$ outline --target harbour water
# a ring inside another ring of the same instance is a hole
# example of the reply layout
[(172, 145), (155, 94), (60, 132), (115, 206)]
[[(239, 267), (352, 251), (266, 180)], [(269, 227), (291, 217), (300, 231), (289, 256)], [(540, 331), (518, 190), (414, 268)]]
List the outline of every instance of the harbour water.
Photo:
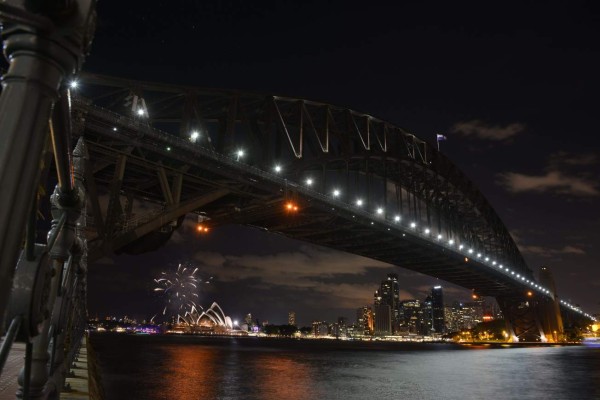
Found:
[(600, 349), (585, 346), (517, 347), (464, 346), (452, 344), (434, 344), (316, 340), (293, 340), (258, 338), (206, 338), (190, 336), (149, 336), (94, 334), (91, 341), (98, 354), (107, 399), (181, 400), (216, 399), (412, 399), (426, 400), (455, 399), (536, 399), (571, 400), (600, 399)]

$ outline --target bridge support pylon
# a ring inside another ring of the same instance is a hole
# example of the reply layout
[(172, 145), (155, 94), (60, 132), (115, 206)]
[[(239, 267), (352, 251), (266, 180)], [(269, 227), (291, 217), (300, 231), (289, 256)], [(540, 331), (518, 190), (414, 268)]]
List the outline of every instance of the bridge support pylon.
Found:
[(556, 294), (556, 286), (552, 275), (548, 267), (542, 266), (539, 272), (540, 283), (551, 291), (552, 298), (547, 298), (541, 303), (539, 312), (543, 330), (547, 338), (552, 342), (561, 342), (565, 340), (563, 320), (562, 317), (559, 301)]
[(508, 297), (504, 296), (495, 298), (504, 316), (506, 323), (506, 327), (509, 337), (508, 339), (513, 342), (545, 342), (547, 338), (544, 334), (539, 316), (537, 300), (532, 299), (528, 299), (523, 296), (512, 296)]
[(518, 294), (511, 296), (503, 296), (496, 299), (504, 315), (510, 337), (514, 342), (545, 342), (556, 343), (565, 341), (563, 322), (553, 277), (547, 267), (541, 266), (540, 271), (540, 283), (551, 291), (549, 296), (542, 296), (529, 290), (522, 295)]

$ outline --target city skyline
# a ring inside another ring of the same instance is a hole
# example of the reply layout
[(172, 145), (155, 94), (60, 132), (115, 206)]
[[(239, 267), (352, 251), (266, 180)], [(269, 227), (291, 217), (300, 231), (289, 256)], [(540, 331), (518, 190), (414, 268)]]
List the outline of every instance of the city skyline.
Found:
[[(137, 79), (191, 85), (231, 88), (302, 97), (348, 106), (392, 122), (435, 144), (437, 133), (445, 136), (440, 149), (472, 179), (499, 214), (533, 271), (547, 264), (555, 275), (559, 297), (575, 302), (593, 313), (598, 312), (598, 276), (600, 214), (594, 205), (600, 195), (597, 179), (599, 163), (597, 125), (593, 119), (599, 57), (592, 38), (598, 35), (586, 6), (545, 7), (521, 6), (517, 16), (508, 7), (489, 15), (478, 8), (452, 6), (438, 16), (430, 16), (427, 9), (414, 4), (362, 9), (309, 2), (300, 7), (284, 2), (269, 8), (235, 3), (220, 6), (194, 5), (187, 14), (162, 20), (170, 8), (164, 5), (133, 4), (136, 31), (128, 28), (131, 18), (114, 5), (99, 3), (100, 26), (111, 28), (99, 30), (85, 70)], [(299, 316), (322, 308), (322, 304), (336, 304), (330, 315), (352, 315), (351, 305), (356, 296), (368, 297), (369, 282), (382, 273), (397, 272), (415, 288), (407, 297), (416, 297), (440, 283), (460, 297), (463, 289), (377, 262), (289, 240), (245, 227), (223, 226), (202, 237), (194, 234), (194, 221), (189, 218), (164, 248), (146, 255), (109, 257), (90, 267), (90, 311), (132, 303), (141, 310), (147, 308), (146, 279), (169, 265), (188, 260), (199, 262), (202, 272), (215, 275), (214, 293), (274, 314), (285, 315), (285, 303), (297, 302)], [(189, 52), (184, 37), (202, 44), (203, 51)], [(356, 54), (388, 55), (377, 63)], [(182, 57), (160, 57), (156, 54), (187, 54)], [(308, 15), (313, 23), (310, 29), (304, 25)], [(399, 24), (397, 15), (411, 15)], [(476, 17), (480, 11), (486, 20)]]
[[(317, 322), (331, 324), (342, 319), (353, 325), (360, 326), (360, 310), (366, 310), (376, 316), (376, 306), (387, 306), (384, 311), (390, 314), (383, 322), (389, 331), (389, 335), (402, 333), (406, 334), (410, 332), (406, 326), (401, 330), (401, 322), (406, 316), (402, 308), (407, 304), (412, 307), (427, 307), (428, 316), (422, 317), (427, 319), (428, 327), (425, 331), (419, 330), (421, 334), (437, 333), (442, 334), (446, 332), (445, 308), (451, 308), (462, 307), (476, 301), (484, 301), (484, 299), (466, 291), (462, 293), (463, 297), (457, 296), (452, 296), (450, 301), (444, 301), (443, 286), (439, 285), (429, 287), (428, 291), (412, 297), (408, 296), (409, 292), (399, 284), (397, 273), (388, 273), (385, 279), (381, 280), (378, 289), (374, 290), (371, 303), (363, 306), (357, 302), (358, 308), (350, 309), (354, 314), (349, 315), (345, 314), (333, 317), (331, 312), (325, 311), (330, 317), (324, 318), (324, 312), (311, 315), (300, 315), (299, 319), (297, 313), (289, 307), (285, 315), (267, 315), (258, 310), (250, 310), (234, 307), (231, 318), (233, 324), (261, 325), (265, 324), (280, 325), (288, 324), (299, 327), (308, 327)], [(161, 295), (155, 298), (160, 309), (171, 310), (165, 317), (155, 320), (160, 313), (156, 313), (151, 317), (129, 309), (125, 314), (111, 313), (96, 313), (90, 316), (96, 319), (115, 318), (119, 319), (128, 318), (149, 323), (159, 323), (180, 320), (185, 323), (189, 323), (187, 316), (199, 315), (204, 310), (208, 309), (208, 304), (212, 303), (211, 307), (219, 303), (208, 299), (206, 304), (198, 302), (188, 302), (184, 299), (179, 299), (173, 308), (172, 298)], [(185, 269), (189, 268), (188, 276), (193, 276), (196, 271), (179, 263), (176, 269), (161, 272), (161, 276), (177, 275), (177, 279), (186, 279)], [(188, 286), (182, 289), (187, 292), (188, 297), (198, 293), (197, 299), (203, 291), (202, 278), (194, 281), (198, 285), (196, 290), (191, 290)], [(368, 335), (383, 336), (385, 331), (377, 331), (374, 318)], [(487, 299), (493, 304), (492, 308), (498, 308), (494, 299)], [(377, 287), (376, 281), (371, 286)], [(481, 317), (477, 322), (482, 322)], [(156, 293), (157, 289), (151, 290)]]

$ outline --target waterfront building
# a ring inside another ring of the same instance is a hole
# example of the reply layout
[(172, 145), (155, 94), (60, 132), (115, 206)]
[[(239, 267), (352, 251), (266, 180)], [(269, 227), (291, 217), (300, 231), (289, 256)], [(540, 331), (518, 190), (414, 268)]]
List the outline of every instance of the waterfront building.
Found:
[(431, 319), (432, 321), (431, 330), (433, 334), (440, 335), (445, 333), (445, 325), (446, 327), (444, 310), (443, 291), (441, 286), (436, 286), (431, 289)]
[(252, 328), (253, 324), (252, 314), (250, 313), (248, 313), (245, 317), (244, 321), (247, 326), (248, 326), (248, 330), (250, 330)]
[(288, 314), (288, 324), (292, 326), (296, 326), (296, 314), (294, 311), (290, 311)]
[(422, 311), (421, 302), (415, 298), (411, 300), (400, 301), (400, 309), (403, 316), (403, 320), (402, 324), (400, 328), (400, 333), (404, 335), (417, 335), (422, 331), (421, 327), (422, 319)]
[(367, 306), (364, 306), (357, 309), (357, 319), (356, 323), (357, 327), (357, 334), (362, 335), (372, 335), (373, 333), (374, 324), (373, 317), (373, 313), (371, 307)]
[(419, 314), (420, 322), (420, 327), (417, 331), (419, 335), (426, 336), (431, 335), (433, 327), (432, 302), (431, 296), (427, 296), (421, 304), (421, 310)]
[(374, 305), (388, 305), (390, 309), (392, 331), (397, 333), (401, 322), (400, 303), (399, 296), (400, 290), (398, 278), (398, 274), (393, 273), (388, 274), (386, 279), (381, 282), (380, 287), (375, 293), (374, 298)]
[(348, 337), (348, 326), (346, 317), (338, 317), (337, 326), (338, 324), (338, 334), (335, 336), (344, 337)]
[(374, 335), (379, 336), (388, 336), (392, 334), (392, 316), (391, 307), (387, 304), (379, 304), (374, 306), (374, 320), (375, 324), (374, 329)]
[(320, 321), (314, 321), (312, 325), (313, 327), (313, 333), (314, 337), (321, 337), (328, 336), (329, 334), (329, 327), (327, 323), (328, 322)]

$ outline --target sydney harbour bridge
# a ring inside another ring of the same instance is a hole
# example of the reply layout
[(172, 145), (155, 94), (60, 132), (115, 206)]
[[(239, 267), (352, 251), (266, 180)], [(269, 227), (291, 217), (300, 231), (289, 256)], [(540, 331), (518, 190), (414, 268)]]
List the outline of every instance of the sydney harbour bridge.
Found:
[[(0, 308), (5, 325), (0, 367), (14, 342), (25, 343), (25, 360), (19, 383), (18, 398), (56, 398), (62, 389), (86, 325), (86, 269), (99, 258), (116, 253), (138, 254), (158, 249), (187, 218), (194, 218), (200, 231), (226, 224), (243, 224), (334, 249), (360, 255), (432, 276), (497, 299), (513, 341), (563, 342), (565, 326), (588, 323), (593, 317), (559, 297), (549, 269), (542, 267), (538, 275), (527, 265), (505, 226), (478, 188), (445, 156), (432, 145), (399, 126), (355, 110), (314, 101), (263, 94), (136, 81), (79, 72), (93, 33), (93, 3), (65, 1), (47, 9), (33, 10), (2, 4), (3, 40), (10, 67), (4, 75), (0, 107)], [(50, 227), (39, 216), (48, 216)], [(64, 9), (75, 10), (65, 18)]]

